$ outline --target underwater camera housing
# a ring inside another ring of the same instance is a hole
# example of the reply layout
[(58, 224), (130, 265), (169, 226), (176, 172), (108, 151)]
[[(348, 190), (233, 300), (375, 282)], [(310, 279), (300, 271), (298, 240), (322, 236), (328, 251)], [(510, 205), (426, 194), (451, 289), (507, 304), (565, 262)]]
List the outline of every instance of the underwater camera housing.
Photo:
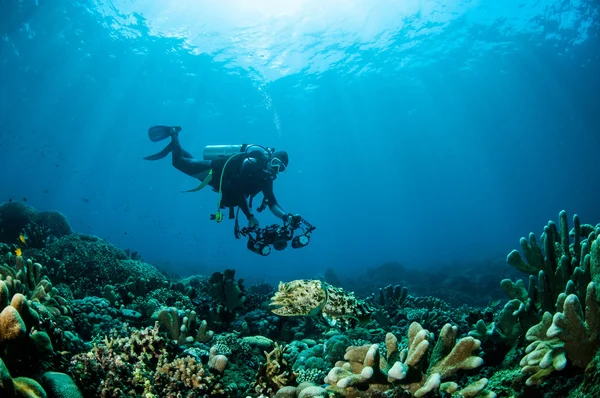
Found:
[(272, 248), (278, 251), (286, 249), (290, 240), (292, 248), (296, 249), (304, 247), (310, 243), (310, 235), (315, 227), (299, 216), (293, 216), (291, 221), (283, 225), (275, 224), (262, 228), (255, 227), (251, 228), (245, 227), (238, 232), (244, 237), (248, 236), (247, 248), (253, 252), (267, 257), (271, 252)]

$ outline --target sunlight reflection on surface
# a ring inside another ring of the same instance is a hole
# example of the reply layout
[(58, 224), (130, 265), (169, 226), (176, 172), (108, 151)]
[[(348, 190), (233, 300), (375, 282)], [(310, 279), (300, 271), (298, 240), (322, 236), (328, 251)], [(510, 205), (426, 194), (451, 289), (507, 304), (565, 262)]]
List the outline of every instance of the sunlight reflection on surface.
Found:
[(268, 78), (275, 78), (309, 68), (308, 72), (319, 72), (344, 59), (348, 46), (355, 46), (361, 51), (387, 48), (407, 18), (418, 16), (426, 19), (429, 24), (442, 23), (464, 12), (467, 3), (435, 1), (357, 0), (333, 0), (326, 2), (318, 0), (294, 0), (285, 2), (269, 0), (248, 1), (242, 0), (213, 0), (198, 2), (173, 0), (158, 2), (147, 0), (132, 1), (115, 0), (111, 2), (97, 2), (97, 6), (106, 15), (117, 17), (125, 25), (127, 16), (136, 13), (146, 19), (151, 34), (163, 37), (175, 37), (184, 40), (189, 49), (196, 54), (206, 53), (214, 56), (216, 61), (235, 60), (236, 65), (249, 69), (255, 69)]
[[(566, 29), (579, 30), (579, 41), (586, 40), (586, 30), (584, 2), (579, 1), (581, 7), (566, 5), (559, 0), (485, 2), (478, 0), (331, 0), (325, 2), (318, 0), (205, 0), (201, 1), (163, 0), (95, 0), (96, 11), (117, 21), (111, 27), (122, 35), (131, 36), (137, 33), (131, 30), (142, 16), (151, 36), (181, 39), (188, 51), (194, 54), (208, 54), (216, 61), (253, 71), (267, 81), (298, 72), (319, 73), (341, 63), (351, 61), (367, 52), (371, 55), (390, 50), (400, 52), (410, 48), (414, 53), (424, 41), (436, 37), (446, 40), (450, 24), (460, 21), (462, 26), (479, 25), (484, 29), (496, 26), (506, 36), (543, 30), (548, 22), (557, 21)], [(568, 26), (575, 20), (583, 21), (580, 26)], [(450, 49), (456, 44), (445, 42), (446, 49)], [(398, 64), (407, 62), (403, 59), (399, 59)]]

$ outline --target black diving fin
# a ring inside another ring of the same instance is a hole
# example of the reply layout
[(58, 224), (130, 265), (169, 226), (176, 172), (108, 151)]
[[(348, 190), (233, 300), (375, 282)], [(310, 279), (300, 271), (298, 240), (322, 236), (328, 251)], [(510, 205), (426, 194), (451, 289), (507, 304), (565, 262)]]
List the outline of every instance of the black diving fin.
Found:
[(146, 160), (158, 160), (163, 158), (167, 156), (172, 150), (172, 143), (169, 143), (168, 145), (159, 152), (155, 154), (145, 157), (143, 158)]
[(181, 127), (177, 126), (170, 126), (158, 125), (152, 127), (148, 130), (148, 134), (149, 138), (152, 142), (157, 142), (165, 139), (170, 137), (175, 134), (181, 131)]

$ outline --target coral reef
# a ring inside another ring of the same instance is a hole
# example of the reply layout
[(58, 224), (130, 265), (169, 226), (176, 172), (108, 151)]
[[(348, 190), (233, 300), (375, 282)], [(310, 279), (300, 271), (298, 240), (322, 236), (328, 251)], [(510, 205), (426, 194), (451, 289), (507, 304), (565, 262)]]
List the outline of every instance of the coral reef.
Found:
[[(55, 213), (44, 213), (22, 205), (0, 205), (0, 213), (8, 216), (0, 222), (17, 223), (0, 244), (0, 395), (11, 397), (253, 397), (514, 397), (593, 397), (599, 394), (600, 322), (599, 281), (600, 269), (600, 227), (581, 223), (576, 214), (570, 231), (565, 211), (560, 213), (558, 226), (550, 221), (539, 239), (533, 234), (521, 239), (522, 252), (514, 251), (508, 255), (504, 279), (491, 272), (468, 278), (469, 266), (461, 272), (434, 270), (428, 279), (440, 279), (429, 286), (423, 274), (393, 262), (372, 269), (367, 283), (355, 284), (360, 294), (345, 288), (354, 282), (338, 277), (332, 269), (325, 271), (325, 280), (307, 279), (280, 282), (277, 288), (262, 282), (246, 288), (233, 269), (179, 279), (143, 262), (138, 253), (122, 250), (97, 237), (73, 233), (65, 219)], [(489, 295), (491, 279), (497, 285)], [(507, 298), (497, 300), (497, 291)]]
[(73, 232), (67, 218), (61, 213), (54, 211), (40, 211), (32, 207), (20, 202), (6, 202), (0, 205), (0, 242), (16, 244), (20, 242), (26, 247), (28, 246), (27, 237), (24, 242), (19, 239), (20, 235), (29, 233), (29, 238), (35, 241), (30, 243), (35, 246), (44, 246), (36, 244), (46, 240), (50, 237), (55, 238), (60, 238)]
[(72, 234), (58, 239), (48, 244), (44, 251), (49, 258), (60, 259), (64, 265), (67, 278), (66, 282), (70, 286), (75, 298), (83, 298), (87, 296), (101, 296), (105, 285), (126, 283), (130, 277), (136, 279), (164, 280), (165, 278), (156, 268), (143, 262), (130, 259), (126, 253), (100, 238), (93, 236), (77, 234)]
[[(595, 227), (581, 223), (577, 214), (573, 218), (573, 228), (569, 230), (567, 213), (563, 210), (559, 214), (559, 226), (550, 220), (541, 237), (541, 247), (533, 233), (520, 240), (525, 259), (514, 249), (507, 257), (507, 263), (525, 273), (530, 274), (528, 290), (520, 279), (515, 283), (505, 279), (500, 283), (510, 299), (499, 316), (499, 327), (496, 333), (492, 328), (488, 333), (512, 343), (525, 332), (525, 339), (530, 342), (520, 363), (523, 373), (533, 373), (527, 380), (527, 385), (539, 384), (554, 371), (565, 369), (568, 360), (573, 366), (584, 368), (591, 362), (600, 346), (600, 317), (596, 281), (600, 274), (600, 242), (596, 239), (600, 232), (600, 224)], [(585, 313), (582, 309), (581, 302), (586, 302)]]
[[(341, 361), (330, 371), (325, 380), (332, 390), (351, 396), (359, 391), (384, 392), (391, 388), (393, 382), (399, 382), (398, 387), (415, 397), (422, 397), (433, 391), (452, 393), (458, 391), (458, 383), (451, 381), (441, 382), (455, 376), (459, 371), (478, 368), (483, 364), (483, 360), (472, 353), (480, 347), (480, 341), (468, 336), (457, 341), (457, 328), (447, 324), (441, 330), (435, 346), (432, 345), (433, 339), (431, 333), (416, 322), (409, 327), (407, 348), (399, 351), (397, 337), (388, 332), (385, 339), (386, 357), (382, 358), (377, 344), (348, 347), (344, 358), (346, 362)], [(469, 391), (468, 396), (495, 397), (495, 393), (485, 390), (488, 380), (483, 378), (465, 387), (458, 393), (465, 395)]]

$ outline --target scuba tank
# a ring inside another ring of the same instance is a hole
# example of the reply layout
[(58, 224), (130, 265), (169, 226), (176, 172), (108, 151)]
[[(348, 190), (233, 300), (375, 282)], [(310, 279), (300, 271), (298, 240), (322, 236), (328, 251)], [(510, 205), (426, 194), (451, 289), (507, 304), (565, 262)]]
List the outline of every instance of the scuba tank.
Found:
[(229, 157), (233, 155), (240, 154), (248, 154), (249, 152), (257, 150), (262, 152), (266, 155), (270, 155), (275, 150), (272, 148), (266, 148), (262, 146), (255, 144), (243, 144), (239, 145), (209, 145), (204, 148), (203, 153), (203, 160), (214, 160), (220, 157)]

